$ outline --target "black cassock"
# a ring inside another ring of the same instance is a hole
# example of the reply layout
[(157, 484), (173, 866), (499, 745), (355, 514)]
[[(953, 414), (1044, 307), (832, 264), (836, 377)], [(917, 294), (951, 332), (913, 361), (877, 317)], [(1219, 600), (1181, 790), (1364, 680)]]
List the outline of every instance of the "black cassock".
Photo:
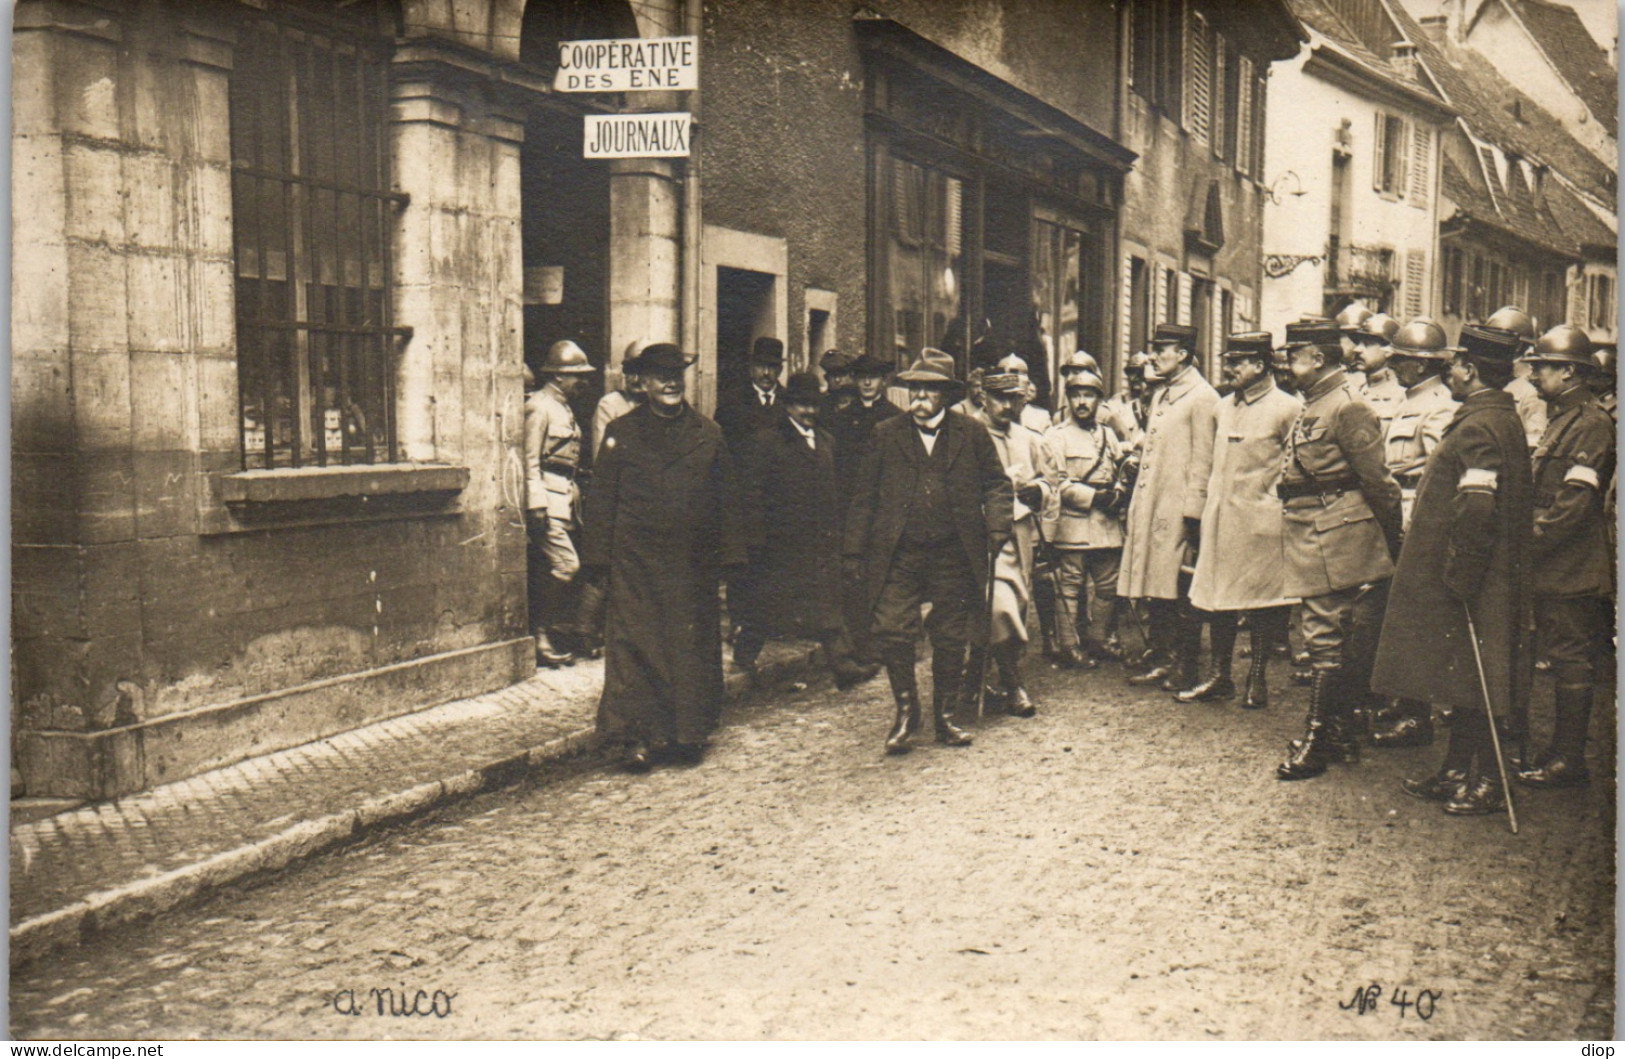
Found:
[(723, 695), (719, 592), (724, 567), (743, 564), (745, 556), (732, 463), (719, 426), (688, 407), (668, 421), (644, 406), (613, 421), (607, 429), (583, 512), (582, 564), (609, 571), (604, 686), (598, 712), (597, 729), (605, 736), (661, 743), (701, 744), (717, 722)]

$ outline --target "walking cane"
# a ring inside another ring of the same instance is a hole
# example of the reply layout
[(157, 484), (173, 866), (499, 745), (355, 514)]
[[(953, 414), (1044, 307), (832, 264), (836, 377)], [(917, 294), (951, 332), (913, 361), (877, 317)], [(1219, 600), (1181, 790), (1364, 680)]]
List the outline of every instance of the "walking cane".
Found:
[(1491, 703), (1490, 693), (1475, 626), (1468, 604), (1464, 600), (1463, 605), (1488, 721), (1492, 743), (1506, 802), (1511, 833), (1518, 834), (1518, 826), (1512, 790), (1507, 773), (1494, 712)]
[(980, 663), (977, 678), (977, 713), (978, 721), (983, 720), (985, 708), (987, 671), (991, 654), (991, 642), (993, 619), (993, 600), (997, 558), (999, 551), (991, 549), (988, 562), (986, 597), (983, 611), (987, 640), (980, 655)]

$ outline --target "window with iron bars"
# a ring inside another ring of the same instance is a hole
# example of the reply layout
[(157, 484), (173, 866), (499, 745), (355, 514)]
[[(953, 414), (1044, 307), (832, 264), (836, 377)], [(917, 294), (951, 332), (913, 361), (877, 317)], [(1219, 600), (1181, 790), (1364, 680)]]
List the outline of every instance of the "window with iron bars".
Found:
[(307, 9), (286, 2), (249, 17), (241, 27), (230, 90), (239, 394), (244, 469), (383, 463), (395, 461), (394, 361), (398, 335), (391, 309), (391, 230), (400, 195), (391, 193), (386, 122), (389, 107), (387, 11), (377, 0), (343, 8)]

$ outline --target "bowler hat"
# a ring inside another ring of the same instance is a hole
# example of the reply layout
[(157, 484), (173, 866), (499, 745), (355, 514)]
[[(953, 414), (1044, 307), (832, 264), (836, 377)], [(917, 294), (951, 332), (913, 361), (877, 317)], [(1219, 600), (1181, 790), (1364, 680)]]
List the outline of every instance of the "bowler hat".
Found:
[(1539, 338), (1532, 350), (1520, 359), (1525, 362), (1536, 363), (1572, 363), (1591, 371), (1595, 366), (1591, 358), (1594, 347), (1589, 337), (1580, 329), (1568, 324), (1560, 324), (1551, 329)]
[(837, 350), (831, 349), (823, 354), (819, 363), (819, 367), (826, 375), (833, 374), (846, 374), (851, 372), (854, 358)]
[(768, 336), (761, 336), (754, 340), (749, 358), (752, 363), (761, 363), (782, 364), (784, 360), (784, 343), (779, 339)]
[(947, 388), (956, 388), (962, 385), (954, 376), (955, 366), (952, 356), (942, 351), (927, 347), (922, 350), (918, 359), (906, 370), (895, 375), (898, 382), (911, 385), (926, 385)]
[(1254, 356), (1269, 359), (1273, 348), (1273, 337), (1268, 331), (1233, 333), (1227, 337), (1223, 356), (1227, 358)]
[(1467, 324), (1462, 327), (1460, 338), (1462, 352), (1472, 357), (1509, 364), (1516, 360), (1524, 344), (1520, 334), (1510, 329), (1483, 325)]
[(790, 375), (786, 383), (782, 397), (784, 403), (820, 404), (822, 392), (817, 376), (810, 372), (798, 372)]
[(670, 343), (656, 343), (648, 346), (633, 360), (627, 362), (631, 370), (641, 374), (659, 370), (678, 371), (685, 369), (695, 361), (696, 357), (682, 353), (677, 345)]
[(856, 375), (879, 375), (883, 376), (891, 373), (893, 366), (884, 360), (868, 352), (864, 353), (853, 359), (850, 365), (851, 372)]
[(1163, 343), (1175, 343), (1186, 349), (1194, 348), (1198, 333), (1194, 327), (1170, 322), (1156, 324), (1152, 339), (1152, 344)]
[(1340, 336), (1341, 332), (1336, 322), (1322, 319), (1307, 319), (1287, 324), (1285, 330), (1285, 343), (1288, 348), (1307, 346), (1314, 346), (1329, 354), (1334, 352), (1339, 358), (1341, 354)]

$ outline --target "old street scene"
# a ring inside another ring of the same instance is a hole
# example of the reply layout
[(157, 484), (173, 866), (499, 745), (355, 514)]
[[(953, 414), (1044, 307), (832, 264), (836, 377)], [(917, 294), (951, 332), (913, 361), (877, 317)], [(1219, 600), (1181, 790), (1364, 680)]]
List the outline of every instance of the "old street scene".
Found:
[(11, 1033), (29, 1039), (1608, 1039), (1615, 1019), (1617, 55), (1613, 8), (1591, 0), (284, 0), (19, 0), (12, 15)]

